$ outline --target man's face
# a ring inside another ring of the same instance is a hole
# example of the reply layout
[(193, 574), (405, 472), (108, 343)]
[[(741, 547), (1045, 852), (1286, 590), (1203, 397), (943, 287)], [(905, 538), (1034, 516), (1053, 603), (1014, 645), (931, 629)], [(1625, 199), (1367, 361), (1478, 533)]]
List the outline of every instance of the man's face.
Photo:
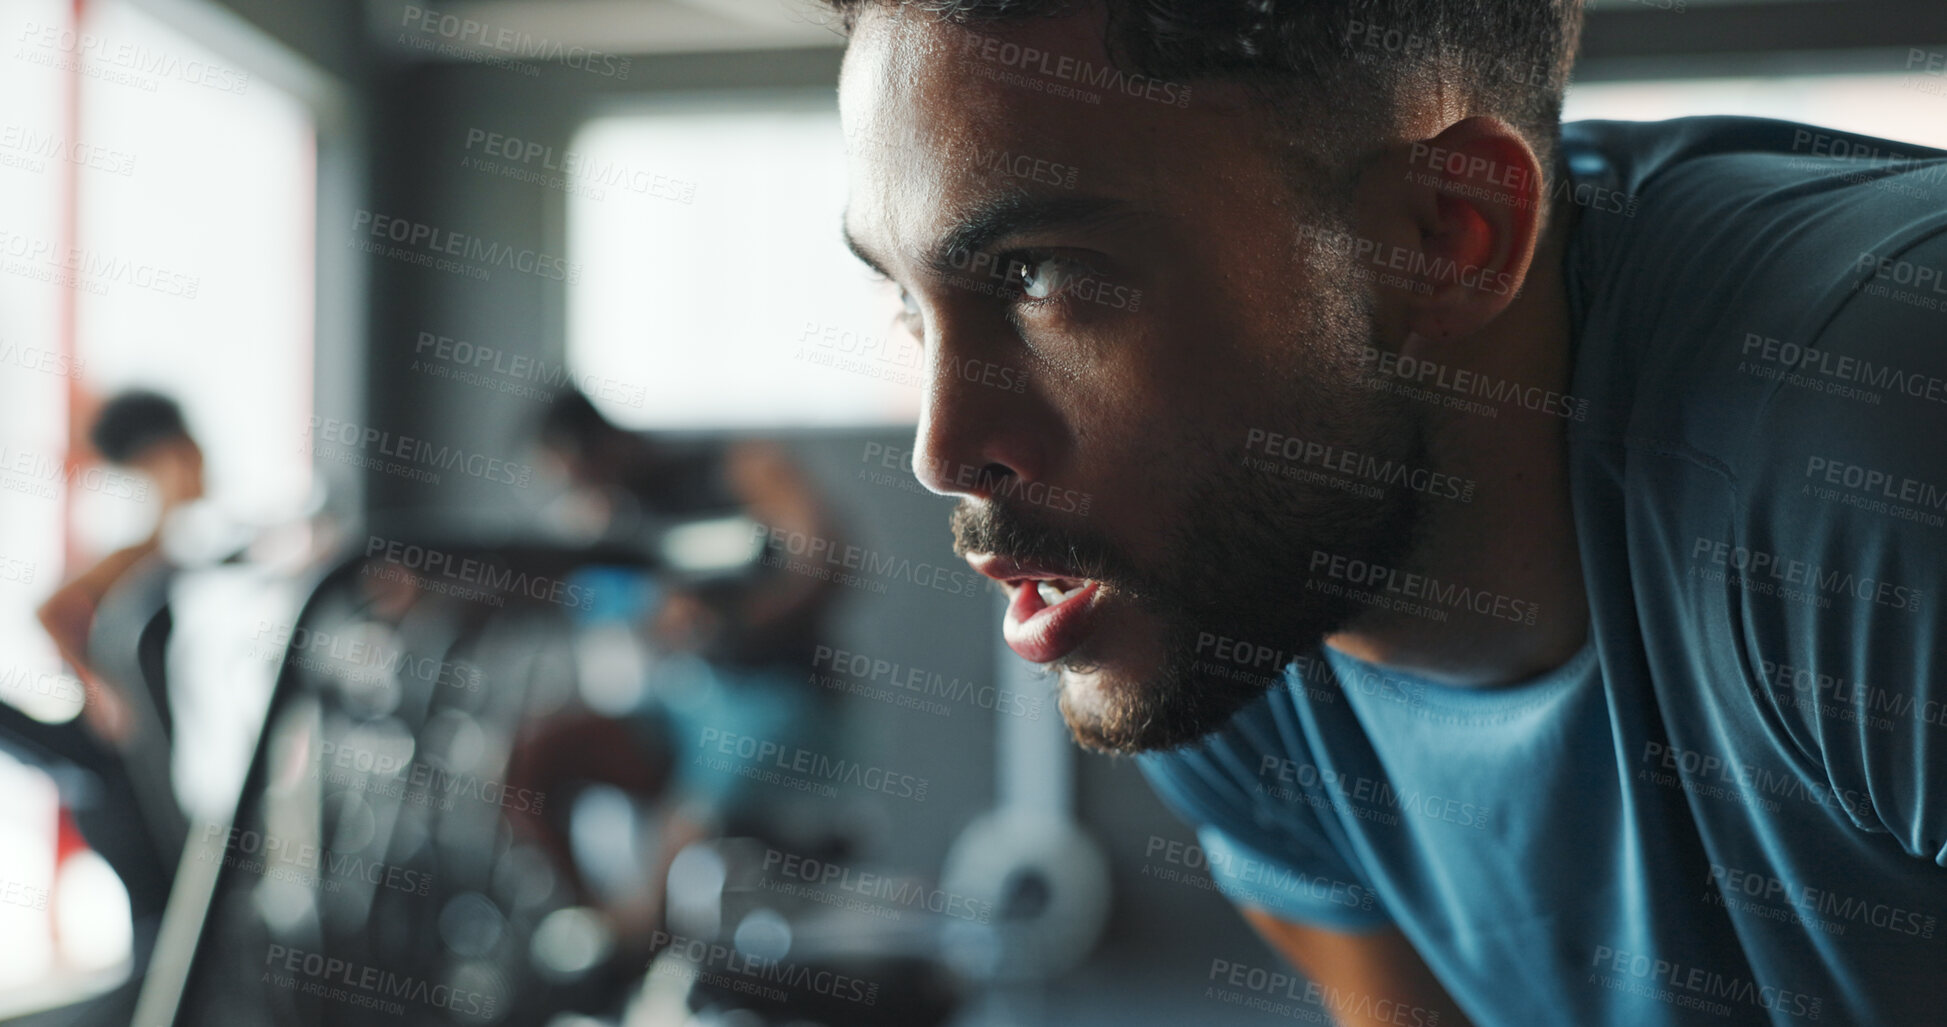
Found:
[(1128, 752), (1183, 745), (1216, 728), (1266, 688), (1277, 668), (1222, 659), (1239, 641), (1296, 655), (1342, 624), (1354, 609), (1347, 597), (1307, 587), (1316, 553), (1396, 563), (1408, 549), (1416, 512), (1405, 489), (1353, 489), (1347, 476), (1263, 449), (1270, 434), (1332, 444), (1376, 459), (1424, 463), (1418, 422), (1390, 393), (1374, 388), (1362, 355), (1374, 332), (1364, 288), (1301, 228), (1326, 229), (1291, 190), (1268, 117), (1234, 87), (1198, 81), (1192, 90), (1115, 86), (1098, 10), (969, 30), (908, 9), (873, 7), (859, 19), (839, 89), (849, 156), (848, 235), (902, 288), (909, 323), (925, 346), (928, 380), (915, 451), (915, 471), (930, 488), (963, 497), (953, 519), (957, 551), (1006, 584), (1011, 600), (1003, 633), (1016, 652), (1060, 671), (1060, 706), (1078, 741), (1095, 748)]

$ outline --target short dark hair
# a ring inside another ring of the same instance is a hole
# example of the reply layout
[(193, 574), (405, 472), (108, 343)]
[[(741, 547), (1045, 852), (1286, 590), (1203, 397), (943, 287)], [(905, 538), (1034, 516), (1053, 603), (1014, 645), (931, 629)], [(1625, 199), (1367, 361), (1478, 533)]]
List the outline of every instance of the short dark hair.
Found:
[[(1392, 123), (1407, 92), (1418, 83), (1434, 82), (1459, 91), (1480, 112), (1500, 116), (1522, 133), (1552, 178), (1562, 99), (1579, 41), (1583, 0), (1100, 0), (1109, 14), (1108, 41), (1112, 59), (1135, 72), (1162, 80), (1227, 79), (1253, 85), (1287, 122), (1317, 143), (1308, 156), (1328, 172), (1357, 162), (1374, 134)], [(908, 5), (966, 26), (1012, 22), (1063, 13), (1077, 6), (1076, 0), (825, 0), (850, 32), (861, 9), (876, 5)]]
[(108, 462), (125, 465), (138, 458), (154, 444), (179, 438), (189, 439), (190, 435), (180, 408), (175, 401), (159, 393), (143, 389), (133, 389), (122, 392), (105, 402), (97, 415), (89, 434), (93, 446)]

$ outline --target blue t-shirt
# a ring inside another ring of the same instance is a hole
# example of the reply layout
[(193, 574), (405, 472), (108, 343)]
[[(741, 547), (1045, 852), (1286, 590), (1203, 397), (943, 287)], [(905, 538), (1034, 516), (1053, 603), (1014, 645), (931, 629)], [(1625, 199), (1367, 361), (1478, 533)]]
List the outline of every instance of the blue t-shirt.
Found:
[[(1536, 679), (1486, 691), (1449, 687), (1322, 649), (1289, 664), (1282, 684), (1194, 747), (1139, 759), (1156, 792), (1196, 829), (1218, 885), (1235, 901), (1293, 921), (1349, 931), (1396, 925), (1477, 1025), (1947, 1024), (1947, 643), (1947, 153), (1783, 122), (1700, 117), (1664, 123), (1583, 122), (1564, 126), (1564, 153), (1580, 217), (1566, 260), (1575, 341), (1571, 396), (1537, 399), (1568, 420), (1570, 488), (1593, 625), (1587, 645), (1564, 665)], [(1415, 385), (1440, 396), (1499, 385), (1438, 375)], [(1409, 599), (1434, 609), (1454, 598), (1420, 592)]]

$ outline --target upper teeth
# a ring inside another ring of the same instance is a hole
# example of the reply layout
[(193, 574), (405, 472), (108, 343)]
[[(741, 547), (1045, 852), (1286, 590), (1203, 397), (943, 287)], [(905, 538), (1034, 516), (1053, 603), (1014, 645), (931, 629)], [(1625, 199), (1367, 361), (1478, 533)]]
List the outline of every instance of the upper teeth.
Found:
[(1047, 604), (1052, 605), (1058, 604), (1067, 598), (1074, 591), (1064, 592), (1052, 582), (1044, 580), (1037, 583), (1037, 588), (1040, 596)]

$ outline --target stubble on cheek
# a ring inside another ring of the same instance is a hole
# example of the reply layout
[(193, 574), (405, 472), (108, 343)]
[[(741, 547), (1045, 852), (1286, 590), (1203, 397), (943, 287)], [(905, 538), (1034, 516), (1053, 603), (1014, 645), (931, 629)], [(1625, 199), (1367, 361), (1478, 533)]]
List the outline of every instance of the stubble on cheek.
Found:
[(1097, 751), (1128, 751), (1133, 739), (1143, 734), (1146, 720), (1153, 714), (1158, 694), (1173, 683), (1157, 680), (1169, 663), (1169, 655), (1158, 634), (1142, 611), (1125, 611), (1118, 628), (1137, 627), (1138, 637), (1127, 638), (1122, 631), (1109, 631), (1109, 637), (1093, 639), (1080, 651), (1055, 663), (1051, 669), (1057, 679), (1058, 707), (1077, 742)]

